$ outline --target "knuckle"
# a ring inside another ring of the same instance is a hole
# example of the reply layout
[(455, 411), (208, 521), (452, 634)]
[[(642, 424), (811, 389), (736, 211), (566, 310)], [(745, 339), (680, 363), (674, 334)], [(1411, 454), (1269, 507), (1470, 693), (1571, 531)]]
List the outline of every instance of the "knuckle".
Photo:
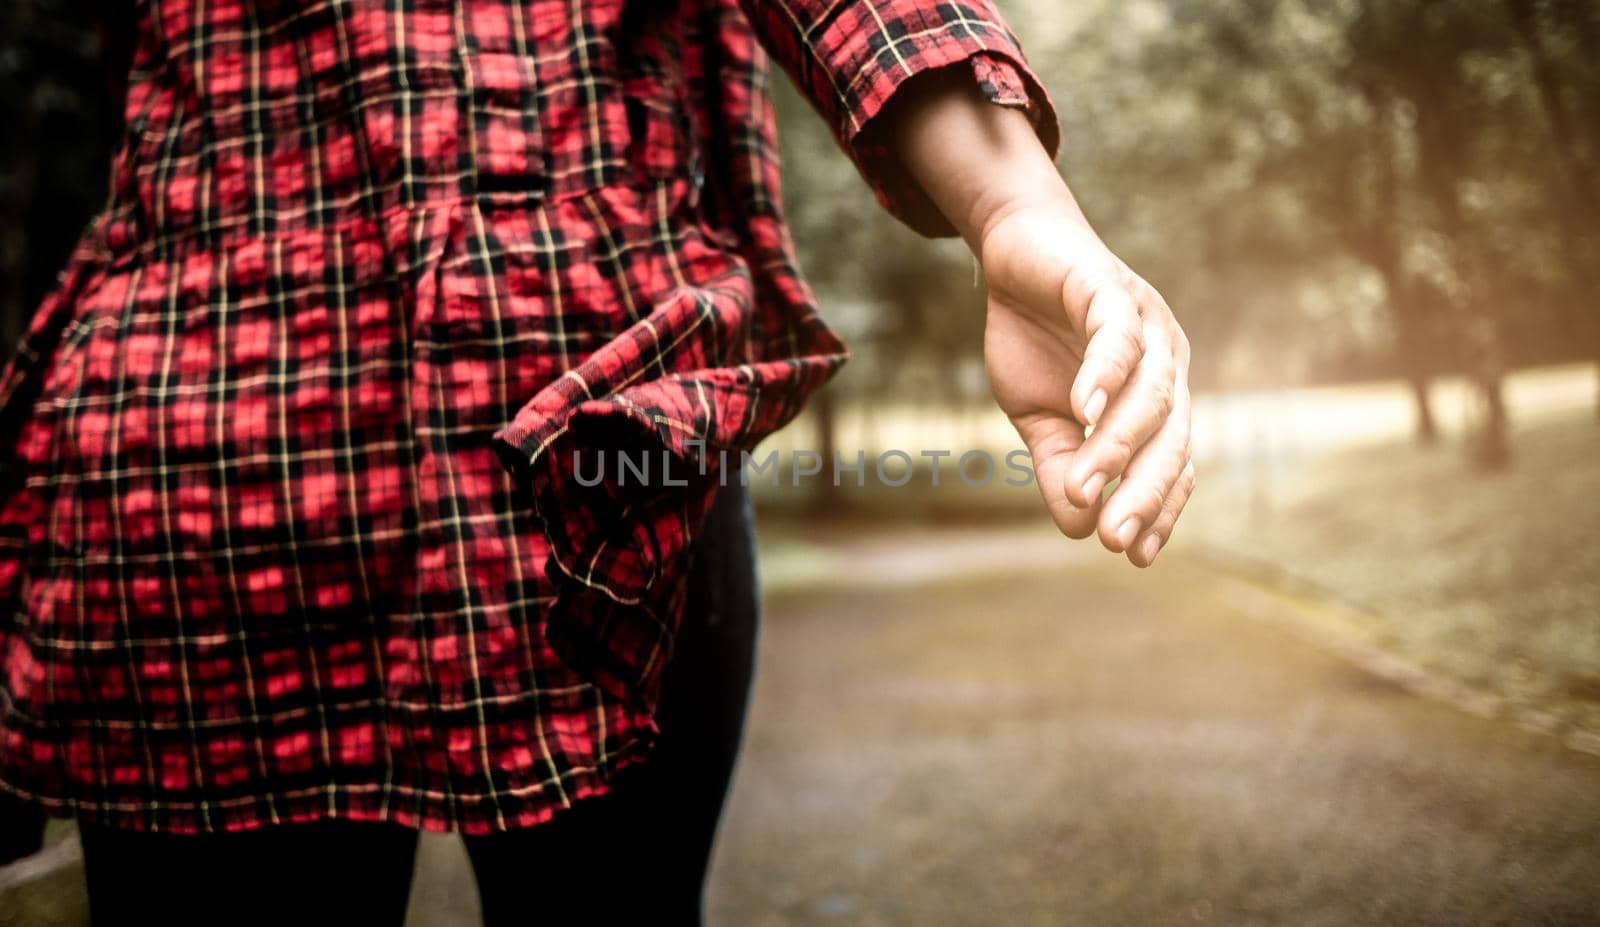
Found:
[(1123, 286), (1129, 291), (1130, 295), (1143, 296), (1150, 286), (1146, 280), (1125, 262), (1117, 258), (1119, 279)]
[(1128, 325), (1127, 338), (1128, 348), (1131, 356), (1136, 357), (1141, 356), (1146, 350), (1146, 341), (1142, 327), (1135, 324)]
[(1178, 447), (1169, 453), (1164, 471), (1168, 476), (1169, 483), (1173, 485), (1182, 485), (1187, 478), (1186, 472), (1189, 456), (1189, 451), (1187, 447)]
[(1119, 431), (1108, 436), (1111, 455), (1113, 459), (1119, 463), (1119, 467), (1133, 456), (1136, 449), (1133, 436), (1125, 432)]
[(1187, 462), (1192, 454), (1192, 430), (1191, 423), (1187, 416), (1173, 415), (1168, 417), (1169, 427), (1173, 428), (1172, 445), (1180, 461)]
[(1101, 344), (1104, 351), (1115, 364), (1124, 369), (1130, 367), (1143, 352), (1143, 336), (1138, 326), (1118, 319), (1109, 325), (1106, 333), (1109, 337), (1102, 340)]
[(1169, 418), (1175, 404), (1175, 392), (1172, 384), (1164, 380), (1158, 380), (1152, 385), (1149, 398), (1151, 405), (1159, 421), (1164, 421)]

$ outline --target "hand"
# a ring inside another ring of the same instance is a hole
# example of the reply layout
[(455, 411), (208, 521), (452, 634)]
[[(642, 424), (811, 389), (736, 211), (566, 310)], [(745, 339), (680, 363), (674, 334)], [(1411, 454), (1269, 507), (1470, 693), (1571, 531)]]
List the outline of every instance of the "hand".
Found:
[[(1169, 538), (1196, 482), (1190, 447), (1189, 342), (1162, 296), (1110, 252), (1093, 233), (1070, 198), (1057, 195), (1002, 211), (986, 226), (978, 250), (988, 287), (984, 358), (993, 394), (1029, 450), (1045, 505), (1061, 532), (1078, 539), (1097, 532), (1106, 549), (1125, 553), (1136, 566), (1149, 566)], [(1101, 491), (1119, 476), (1121, 481), (1103, 502)]]
[[(890, 101), (879, 124), (906, 170), (978, 255), (988, 282), (985, 357), (992, 392), (1031, 453), (1040, 490), (1051, 516), (1065, 534), (1080, 539), (1097, 531), (1103, 546), (1147, 567), (1169, 538), (1195, 484), (1195, 473), (1190, 456), (1189, 342), (1162, 297), (1109, 251), (1095, 234), (1022, 112), (986, 102), (958, 68), (914, 76)], [(1108, 498), (1101, 499), (1104, 488), (1120, 480)]]

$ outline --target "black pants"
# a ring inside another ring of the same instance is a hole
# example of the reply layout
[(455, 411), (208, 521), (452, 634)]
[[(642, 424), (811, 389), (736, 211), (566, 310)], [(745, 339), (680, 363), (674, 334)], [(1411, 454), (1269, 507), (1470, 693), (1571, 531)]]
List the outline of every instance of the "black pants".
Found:
[[(658, 708), (661, 738), (649, 758), (619, 773), (609, 794), (580, 802), (539, 827), (465, 838), (488, 926), (509, 925), (615, 924), (694, 925), (702, 922), (702, 893), (715, 833), (742, 736), (759, 620), (749, 502), (742, 487), (724, 486), (699, 539), (683, 625)], [(92, 921), (98, 927), (120, 924), (307, 924), (399, 925), (403, 922), (418, 840), (418, 831), (395, 824), (328, 820), (231, 833), (184, 835), (121, 830), (80, 823)]]

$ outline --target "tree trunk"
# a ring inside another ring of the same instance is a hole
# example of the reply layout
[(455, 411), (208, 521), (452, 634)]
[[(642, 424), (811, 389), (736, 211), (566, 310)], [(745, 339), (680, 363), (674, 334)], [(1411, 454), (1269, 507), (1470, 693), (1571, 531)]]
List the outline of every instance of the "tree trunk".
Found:
[(1431, 446), (1437, 443), (1439, 434), (1436, 420), (1432, 412), (1428, 391), (1429, 381), (1425, 374), (1413, 373), (1407, 376), (1416, 411), (1416, 425), (1415, 436), (1418, 443), (1425, 446)]
[(1511, 463), (1511, 453), (1509, 439), (1509, 420), (1503, 394), (1503, 377), (1485, 371), (1478, 376), (1478, 386), (1483, 395), (1485, 406), (1485, 417), (1476, 440), (1475, 461), (1482, 468), (1495, 471), (1508, 469)]
[(1512, 459), (1509, 437), (1510, 422), (1503, 387), (1505, 367), (1501, 346), (1502, 340), (1492, 324), (1485, 319), (1482, 324), (1474, 326), (1472, 378), (1482, 397), (1483, 416), (1471, 444), (1472, 458), (1481, 469), (1495, 471), (1509, 469)]
[[(1593, 238), (1584, 227), (1584, 222), (1600, 212), (1600, 183), (1592, 161), (1595, 142), (1593, 97), (1587, 94), (1576, 94), (1578, 112), (1570, 111), (1563, 99), (1561, 75), (1541, 32), (1536, 5), (1532, 0), (1504, 0), (1518, 39), (1529, 61), (1533, 85), (1547, 119), (1551, 141), (1551, 160), (1561, 173), (1563, 192), (1567, 198), (1555, 212), (1571, 270), (1579, 276), (1578, 289), (1592, 299), (1600, 283)], [(1596, 40), (1589, 21), (1580, 12), (1575, 16), (1559, 18), (1557, 28), (1564, 26), (1581, 41), (1584, 53), (1593, 53)], [(1595, 348), (1597, 365), (1600, 368), (1600, 336), (1581, 334), (1590, 338)], [(1595, 414), (1600, 418), (1600, 391), (1596, 391)]]
[(1436, 295), (1428, 285), (1409, 276), (1402, 269), (1397, 247), (1387, 260), (1377, 263), (1390, 293), (1390, 311), (1397, 323), (1399, 358), (1401, 369), (1411, 391), (1416, 412), (1415, 439), (1420, 445), (1431, 446), (1437, 442), (1439, 435), (1436, 419), (1432, 411), (1429, 394), (1429, 384), (1437, 369)]

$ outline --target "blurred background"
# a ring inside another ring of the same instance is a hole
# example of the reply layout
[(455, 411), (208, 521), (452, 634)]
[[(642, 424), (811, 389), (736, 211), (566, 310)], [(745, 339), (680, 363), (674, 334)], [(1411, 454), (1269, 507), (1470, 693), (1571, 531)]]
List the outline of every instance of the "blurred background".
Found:
[[(1034, 487), (970, 486), (920, 468), (904, 488), (814, 478), (757, 488), (767, 610), (753, 714), (713, 876), (711, 913), (718, 924), (1600, 924), (1600, 249), (1600, 5), (1590, 0), (1000, 0), (1061, 113), (1061, 169), (1108, 244), (1167, 296), (1192, 340), (1198, 492), (1153, 570), (1052, 533)], [(789, 214), (809, 278), (856, 357), (803, 416), (767, 445), (783, 454), (986, 449), (998, 458), (1021, 444), (988, 398), (981, 362), (982, 294), (960, 242), (920, 240), (883, 214), (806, 104), (777, 76)], [(60, 1), (20, 0), (0, 7), (0, 331), (10, 344), (99, 198), (116, 121), (99, 86), (98, 46)], [(40, 862), (0, 871), (0, 923), (83, 923), (70, 826)], [(446, 837), (427, 841), (411, 911), (415, 924), (472, 924), (477, 905), (463, 857)]]

